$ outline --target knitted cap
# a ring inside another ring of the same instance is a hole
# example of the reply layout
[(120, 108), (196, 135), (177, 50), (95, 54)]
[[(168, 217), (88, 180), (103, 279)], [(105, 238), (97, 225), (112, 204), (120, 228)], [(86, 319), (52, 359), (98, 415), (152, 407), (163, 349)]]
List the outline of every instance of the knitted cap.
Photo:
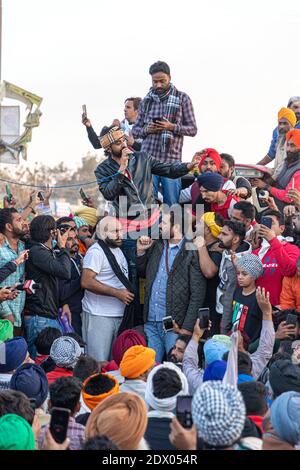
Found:
[(67, 368), (74, 368), (76, 364), (78, 359), (82, 353), (80, 346), (76, 340), (71, 337), (65, 336), (61, 336), (54, 341), (51, 347), (50, 351), (50, 355), (56, 365)]
[(197, 389), (192, 402), (192, 416), (198, 432), (199, 437), (203, 439), (208, 445), (219, 447), (228, 447), (235, 443), (241, 436), (244, 426), (246, 415), (246, 410), (242, 395), (234, 386), (227, 384), (226, 385), (219, 381), (207, 381)]
[(237, 261), (237, 267), (238, 269), (246, 271), (250, 276), (256, 280), (257, 279), (263, 274), (263, 266), (262, 262), (258, 256), (251, 253), (247, 253), (247, 254), (240, 256)]

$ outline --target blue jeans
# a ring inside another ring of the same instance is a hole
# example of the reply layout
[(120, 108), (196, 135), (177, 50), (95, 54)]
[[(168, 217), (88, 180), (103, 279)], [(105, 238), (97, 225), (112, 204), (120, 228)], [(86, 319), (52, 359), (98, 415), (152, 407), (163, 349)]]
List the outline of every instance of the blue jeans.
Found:
[(181, 178), (176, 179), (172, 179), (155, 175), (153, 175), (153, 187), (155, 198), (158, 194), (159, 184), (160, 182), (162, 187), (163, 202), (170, 206), (178, 203), (181, 189)]
[(57, 320), (55, 320), (35, 315), (36, 316), (26, 316), (24, 319), (26, 339), (28, 344), (28, 350), (30, 355), (32, 359), (36, 359), (37, 352), (34, 343), (39, 333), (47, 327), (57, 328), (60, 332), (61, 330), (60, 326)]
[(164, 357), (174, 346), (176, 342), (178, 336), (175, 332), (171, 331), (165, 332), (163, 328), (162, 322), (146, 322), (144, 328), (148, 341), (148, 347), (154, 349), (156, 353), (156, 362), (162, 363)]

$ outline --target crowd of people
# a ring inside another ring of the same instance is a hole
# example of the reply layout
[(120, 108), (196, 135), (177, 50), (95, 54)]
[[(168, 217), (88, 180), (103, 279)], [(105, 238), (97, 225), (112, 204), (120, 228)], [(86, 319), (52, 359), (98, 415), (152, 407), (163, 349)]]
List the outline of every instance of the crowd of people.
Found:
[[(44, 191), (43, 200), (33, 191), (27, 202), (4, 198), (0, 218), (0, 450), (300, 450), (300, 96), (292, 97), (279, 111), (270, 149), (259, 164), (263, 166), (274, 160), (274, 168), (258, 177), (235, 175), (235, 157), (212, 148), (196, 151), (189, 163), (182, 163), (183, 138), (197, 136), (197, 126), (191, 98), (173, 85), (169, 65), (160, 61), (150, 66), (151, 88), (145, 99), (131, 97), (125, 100), (124, 119), (103, 127), (98, 137), (86, 113), (81, 117), (93, 148), (102, 149), (106, 158), (95, 169), (103, 210), (88, 195), (74, 214), (57, 219), (50, 213), (51, 190)], [(58, 408), (67, 410), (66, 438), (60, 443), (50, 427)], [(180, 403), (186, 403), (186, 410), (180, 412)], [(255, 193), (263, 204), (258, 206)]]

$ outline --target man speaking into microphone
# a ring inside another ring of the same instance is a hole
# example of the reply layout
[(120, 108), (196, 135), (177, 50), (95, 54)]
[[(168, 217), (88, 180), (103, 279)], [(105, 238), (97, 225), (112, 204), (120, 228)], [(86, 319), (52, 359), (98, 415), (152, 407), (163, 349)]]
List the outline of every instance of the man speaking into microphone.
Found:
[(111, 126), (103, 128), (100, 134), (100, 144), (108, 158), (99, 164), (95, 172), (100, 191), (105, 199), (112, 202), (114, 213), (110, 214), (119, 218), (125, 235), (122, 249), (128, 261), (130, 279), (138, 292), (137, 286), (138, 284), (136, 270), (136, 240), (142, 234), (147, 234), (153, 225), (158, 225), (160, 213), (155, 203), (152, 180), (152, 175), (156, 175), (174, 179), (182, 177), (194, 168), (195, 163), (162, 163), (145, 152), (133, 152), (127, 146), (126, 136), (120, 128)]

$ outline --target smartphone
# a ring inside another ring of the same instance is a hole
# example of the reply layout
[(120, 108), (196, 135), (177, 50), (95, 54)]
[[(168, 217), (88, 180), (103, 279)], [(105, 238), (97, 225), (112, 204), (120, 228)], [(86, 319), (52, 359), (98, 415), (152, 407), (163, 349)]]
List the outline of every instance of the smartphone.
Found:
[(272, 218), (270, 217), (265, 216), (261, 217), (261, 224), (269, 228), (270, 230), (272, 227)]
[(169, 331), (173, 330), (173, 323), (172, 318), (171, 316), (167, 316), (162, 319), (163, 325), (163, 327), (166, 332)]
[(157, 118), (153, 118), (153, 122), (155, 123), (159, 121), (163, 121), (165, 119), (162, 117), (155, 117)]
[(85, 103), (83, 106), (82, 104), (82, 112), (84, 117), (86, 118), (87, 116), (87, 111)]
[(83, 188), (80, 188), (79, 193), (80, 191), (80, 195), (83, 201), (88, 202), (89, 200), (89, 199), (88, 195), (84, 192)]
[(199, 321), (200, 319), (199, 325), (201, 329), (207, 329), (209, 326), (209, 316), (210, 312), (209, 308), (199, 308), (198, 311), (198, 315)]
[(39, 201), (43, 201), (41, 202), (45, 201), (45, 198), (42, 191), (39, 191), (37, 194), (37, 197), (41, 200)]
[(286, 320), (286, 325), (294, 325), (292, 326), (296, 327), (298, 323), (298, 316), (294, 314), (288, 314)]
[(11, 203), (12, 199), (12, 197), (13, 197), (10, 189), (10, 185), (8, 184), (6, 184), (6, 188), (7, 202), (10, 203)]
[(178, 420), (183, 427), (188, 429), (192, 427), (193, 426), (192, 413), (192, 399), (193, 397), (189, 395), (181, 395), (177, 397), (176, 408), (176, 416)]
[(69, 423), (70, 411), (69, 409), (63, 408), (53, 407), (51, 410), (50, 431), (53, 438), (56, 442), (60, 444), (64, 442), (67, 436), (68, 424)]
[(259, 193), (258, 197), (260, 198), (258, 199), (268, 199), (269, 195), (269, 192), (264, 190), (261, 190)]

